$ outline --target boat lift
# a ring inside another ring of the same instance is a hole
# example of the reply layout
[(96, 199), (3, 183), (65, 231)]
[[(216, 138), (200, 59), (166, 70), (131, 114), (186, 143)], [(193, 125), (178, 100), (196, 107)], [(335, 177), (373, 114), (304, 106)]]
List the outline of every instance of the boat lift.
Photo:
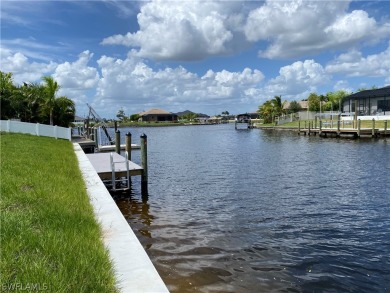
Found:
[(107, 137), (108, 141), (109, 141), (110, 145), (115, 145), (115, 141), (112, 139), (107, 130), (108, 126), (107, 125), (104, 121), (91, 106), (87, 103), (87, 105), (89, 108), (89, 114), (87, 120), (87, 130), (89, 127), (89, 122), (91, 119), (97, 123), (100, 123), (101, 125), (101, 130), (102, 128), (104, 132)]

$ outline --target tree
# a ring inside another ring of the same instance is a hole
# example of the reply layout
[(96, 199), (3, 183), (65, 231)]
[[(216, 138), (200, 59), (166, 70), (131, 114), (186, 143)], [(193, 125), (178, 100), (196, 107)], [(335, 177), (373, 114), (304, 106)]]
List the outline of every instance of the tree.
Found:
[(344, 97), (348, 96), (349, 94), (349, 93), (343, 90), (341, 90), (334, 92), (330, 92), (326, 94), (327, 98), (326, 108), (332, 110), (339, 110), (340, 112), (341, 107)]
[(55, 98), (56, 92), (61, 88), (58, 84), (52, 77), (48, 76), (47, 76), (42, 77), (42, 78), (45, 84), (45, 94), (46, 92), (45, 99), (45, 108), (48, 113), (49, 113), (50, 119), (50, 125), (53, 125), (53, 112), (56, 96)]
[(130, 121), (138, 121), (139, 117), (139, 114), (134, 114), (130, 115)]
[(122, 107), (117, 113), (116, 116), (119, 120), (119, 121), (123, 122), (121, 121), (126, 121), (126, 117), (127, 118), (125, 113)]
[(258, 112), (260, 116), (264, 121), (264, 123), (269, 123), (273, 122), (274, 114), (274, 109), (273, 104), (271, 100), (268, 100), (260, 106), (259, 107)]
[(6, 120), (4, 119), (8, 119), (15, 118), (16, 113), (15, 110), (11, 105), (15, 89), (12, 78), (12, 73), (4, 73), (0, 70), (0, 93), (1, 119)]
[(302, 110), (302, 108), (300, 104), (296, 101), (291, 101), (288, 108), (288, 112), (291, 113), (296, 113)]
[(229, 112), (227, 111), (225, 111), (221, 113), (223, 117), (224, 116), (228, 116), (229, 114)]
[(24, 83), (23, 85), (16, 87), (14, 92), (13, 103), (13, 107), (18, 114), (18, 118), (25, 122), (30, 122), (47, 123), (47, 119), (48, 117), (44, 110), (42, 106), (44, 103), (45, 92), (45, 88), (43, 85), (31, 83)]
[(271, 101), (273, 105), (273, 109), (275, 116), (279, 116), (283, 114), (283, 105), (282, 101), (281, 96), (274, 96), (274, 97)]
[(316, 112), (320, 110), (320, 97), (315, 93), (311, 93), (308, 98), (308, 107), (309, 111), (314, 111)]
[(54, 121), (55, 125), (61, 126), (64, 127), (69, 127), (74, 120), (75, 114), (75, 103), (71, 100), (64, 96), (62, 96), (56, 99), (55, 98), (55, 102), (53, 110)]
[(15, 85), (12, 80), (12, 73), (4, 73), (0, 71), (0, 88), (1, 94), (0, 98), (1, 102), (1, 119), (7, 119), (18, 118), (25, 122), (41, 123), (46, 124), (50, 122), (53, 126), (53, 120), (58, 125), (67, 127), (74, 120), (75, 108), (74, 102), (66, 97), (61, 97), (56, 99), (55, 94), (60, 87), (51, 77), (42, 77), (46, 84), (27, 83), (23, 83), (23, 85)]

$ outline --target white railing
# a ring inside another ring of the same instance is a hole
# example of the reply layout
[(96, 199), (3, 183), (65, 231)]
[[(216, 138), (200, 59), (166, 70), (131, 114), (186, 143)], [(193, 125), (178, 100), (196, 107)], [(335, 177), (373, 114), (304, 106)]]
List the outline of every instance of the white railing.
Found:
[(0, 131), (29, 134), (39, 136), (44, 136), (63, 139), (71, 140), (71, 129), (63, 127), (47, 125), (36, 123), (37, 124), (10, 120), (0, 120)]

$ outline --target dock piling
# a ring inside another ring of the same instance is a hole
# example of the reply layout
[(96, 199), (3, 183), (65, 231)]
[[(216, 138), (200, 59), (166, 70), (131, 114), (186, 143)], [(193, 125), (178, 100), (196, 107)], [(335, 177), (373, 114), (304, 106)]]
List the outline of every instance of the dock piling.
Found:
[(95, 147), (98, 148), (98, 128), (95, 127), (94, 130), (94, 135)]
[(125, 134), (126, 138), (126, 142), (125, 149), (128, 153), (128, 158), (131, 162), (131, 146), (132, 136), (130, 132), (129, 132)]
[(387, 132), (387, 120), (385, 120), (384, 123), (384, 136), (386, 140)]
[(116, 153), (120, 154), (121, 147), (120, 145), (121, 141), (120, 136), (120, 131), (118, 130), (116, 130), (115, 135), (116, 139), (115, 137), (115, 149)]
[(373, 117), (372, 122), (372, 137), (375, 137), (376, 136), (375, 129), (375, 120)]
[(148, 195), (148, 178), (147, 159), (147, 138), (146, 134), (143, 133), (140, 137), (141, 153), (141, 166), (143, 170), (141, 177), (141, 192), (143, 197), (147, 197)]
[(357, 135), (360, 139), (361, 122), (361, 121), (362, 120), (358, 119), (357, 124)]
[(335, 136), (340, 137), (340, 126), (341, 122), (340, 119), (340, 115), (339, 118), (337, 122), (337, 135)]

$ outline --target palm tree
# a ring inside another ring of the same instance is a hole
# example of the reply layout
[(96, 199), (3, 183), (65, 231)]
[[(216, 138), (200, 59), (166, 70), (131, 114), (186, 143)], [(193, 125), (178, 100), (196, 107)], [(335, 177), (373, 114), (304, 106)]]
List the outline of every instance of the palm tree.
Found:
[(280, 116), (283, 112), (283, 105), (282, 101), (281, 96), (274, 96), (274, 98), (270, 101), (272, 101), (274, 114), (277, 116)]
[(53, 125), (53, 111), (56, 97), (55, 96), (56, 92), (61, 88), (58, 84), (52, 77), (48, 76), (47, 76), (42, 77), (42, 78), (45, 84), (46, 100), (45, 105), (46, 110), (49, 112), (50, 120), (50, 125)]
[(258, 112), (260, 115), (260, 116), (264, 121), (264, 123), (270, 123), (272, 122), (275, 115), (274, 114), (274, 108), (273, 104), (271, 100), (269, 100), (259, 107)]
[(53, 110), (54, 116), (54, 121), (56, 125), (64, 127), (69, 127), (72, 122), (74, 121), (75, 113), (75, 103), (70, 99), (64, 96), (62, 96), (55, 99), (55, 101)]

